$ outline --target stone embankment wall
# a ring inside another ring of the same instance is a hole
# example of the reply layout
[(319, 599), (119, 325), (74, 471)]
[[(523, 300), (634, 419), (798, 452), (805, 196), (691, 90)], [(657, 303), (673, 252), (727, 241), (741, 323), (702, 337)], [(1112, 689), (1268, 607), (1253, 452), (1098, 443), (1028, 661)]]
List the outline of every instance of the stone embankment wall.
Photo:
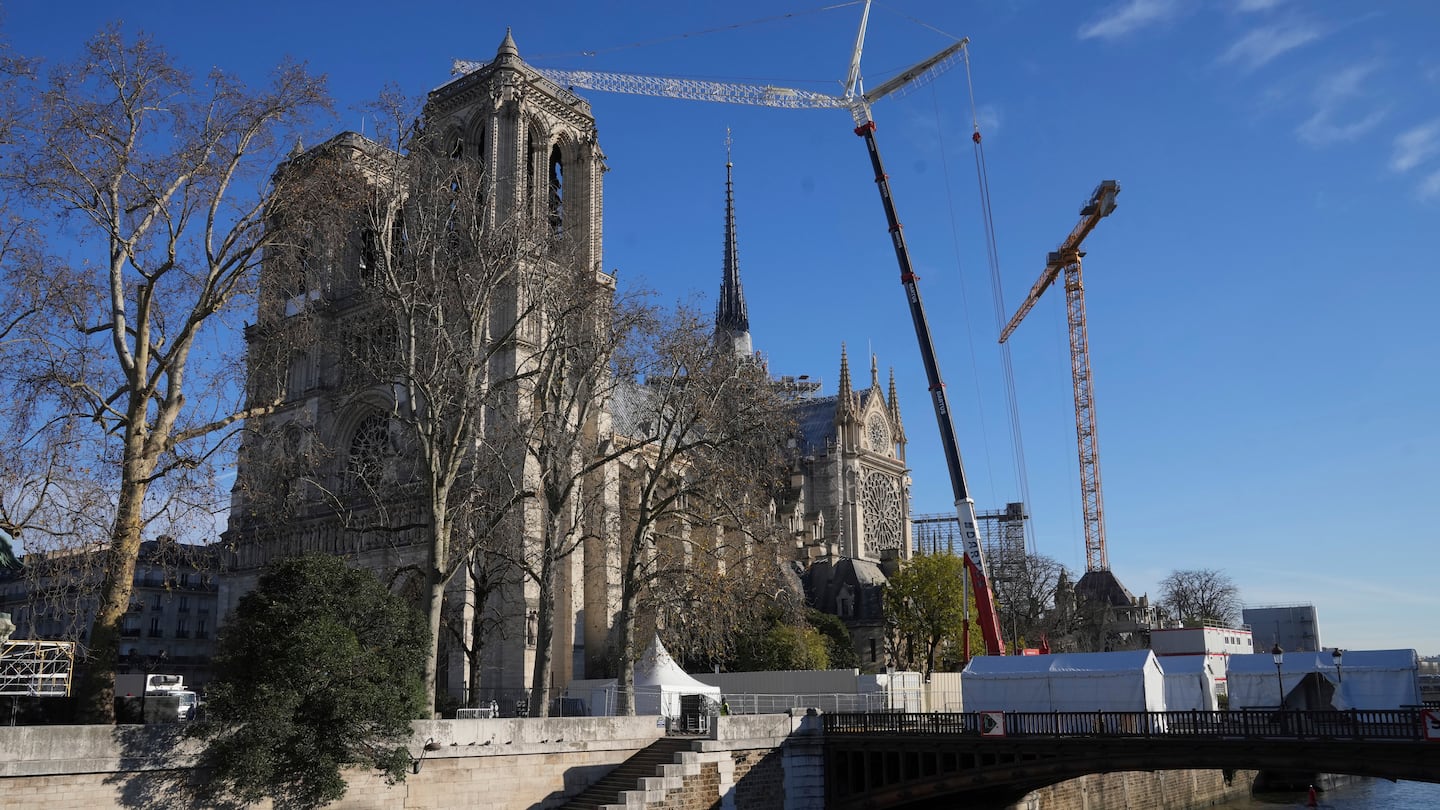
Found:
[(1068, 781), (1033, 792), (1005, 810), (1196, 810), (1249, 796), (1255, 771), (1238, 771), (1228, 781), (1218, 769), (1152, 772), (1125, 772), (1093, 775)]
[[(555, 808), (665, 733), (655, 717), (437, 721), (416, 723), (411, 751), (421, 771), (390, 787), (374, 771), (356, 770), (349, 774), (347, 796), (332, 807), (342, 810), (440, 810), (463, 807), (485, 808)], [(108, 810), (112, 808), (187, 808), (183, 789), (198, 749), (194, 742), (182, 738), (180, 726), (0, 726), (0, 810)]]
[[(443, 810), (473, 807), (520, 810), (556, 808), (664, 734), (655, 717), (528, 720), (472, 720), (417, 722), (410, 749), (420, 771), (390, 787), (372, 771), (358, 769), (349, 773), (347, 796), (332, 807), (342, 810)], [(198, 748), (178, 726), (0, 726), (0, 810), (109, 810), (113, 808), (189, 808), (184, 792)], [(820, 718), (797, 710), (791, 714), (719, 717), (710, 735), (621, 798), (623, 810), (824, 810), (824, 768)], [(1098, 774), (1029, 793), (1013, 810), (1192, 810), (1247, 795), (1254, 773), (1240, 771), (1228, 785), (1219, 771)]]

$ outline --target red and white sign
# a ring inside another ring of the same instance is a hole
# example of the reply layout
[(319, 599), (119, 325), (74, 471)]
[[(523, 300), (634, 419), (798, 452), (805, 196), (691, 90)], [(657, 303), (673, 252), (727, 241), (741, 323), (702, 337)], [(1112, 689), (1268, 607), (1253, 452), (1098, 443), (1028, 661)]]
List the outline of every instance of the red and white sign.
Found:
[(978, 717), (981, 736), (986, 737), (1005, 737), (1004, 711), (984, 711), (978, 713)]
[(1421, 720), (1423, 728), (1423, 735), (1425, 740), (1440, 742), (1440, 713), (1435, 710), (1423, 710), (1421, 713)]

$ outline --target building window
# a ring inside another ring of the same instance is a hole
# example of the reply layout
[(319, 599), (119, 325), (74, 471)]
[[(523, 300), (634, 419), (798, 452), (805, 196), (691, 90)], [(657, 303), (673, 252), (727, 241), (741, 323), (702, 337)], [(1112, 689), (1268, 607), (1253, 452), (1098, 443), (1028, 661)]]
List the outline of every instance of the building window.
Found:
[(128, 614), (122, 619), (121, 637), (132, 638), (140, 637), (141, 633), (139, 618), (133, 614)]
[(177, 610), (180, 613), (188, 613), (190, 609), (188, 596), (179, 596)]
[(346, 485), (352, 492), (374, 491), (381, 482), (384, 461), (389, 441), (389, 421), (385, 414), (374, 413), (362, 419), (351, 440), (346, 469)]
[(558, 144), (551, 149), (549, 164), (548, 222), (553, 233), (558, 234), (563, 230), (563, 197), (564, 191), (563, 162), (560, 148)]
[(876, 639), (872, 638), (869, 641), (870, 662), (874, 663), (878, 661), (877, 654), (877, 643)]
[(156, 616), (150, 620), (149, 637), (155, 638), (159, 638), (163, 637), (163, 632), (160, 625), (160, 617)]
[(208, 638), (208, 616), (203, 612), (197, 617), (195, 637), (198, 639), (203, 639)]
[(150, 609), (153, 611), (160, 611), (162, 608), (162, 602), (163, 596), (157, 593), (152, 595)]
[(186, 616), (182, 616), (177, 621), (175, 637), (181, 639), (189, 637), (189, 618)]

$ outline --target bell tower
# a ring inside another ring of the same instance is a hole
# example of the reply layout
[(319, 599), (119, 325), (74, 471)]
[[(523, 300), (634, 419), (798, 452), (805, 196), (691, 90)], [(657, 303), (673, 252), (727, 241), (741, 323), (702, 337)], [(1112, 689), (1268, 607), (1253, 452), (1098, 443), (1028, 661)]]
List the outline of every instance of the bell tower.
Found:
[[(481, 163), (482, 216), (488, 229), (507, 231), (531, 243), (547, 243), (546, 255), (527, 258), (523, 250), (510, 306), (495, 313), (494, 334), (505, 334), (516, 318), (526, 319), (526, 295), (556, 273), (593, 274), (599, 284), (613, 292), (613, 279), (602, 271), (602, 178), (606, 168), (589, 102), (526, 66), (508, 29), (492, 61), (475, 67), (430, 93), (425, 110), (425, 128), (443, 133), (442, 142), (454, 158)], [(618, 547), (608, 526), (618, 525), (618, 471), (610, 464), (587, 476), (586, 490), (600, 495), (587, 498), (580, 521), (588, 525), (585, 541), (558, 564), (550, 654), (552, 685), (562, 686), (574, 678), (595, 677), (606, 672), (609, 632), (619, 600), (610, 572), (619, 568)], [(486, 642), (481, 687), (504, 700), (528, 690), (536, 654), (536, 620), (540, 594), (533, 580), (516, 578), (487, 609), (500, 612), (483, 623), (498, 630)], [(515, 375), (540, 340), (539, 322), (521, 326), (514, 347), (491, 360), (493, 374)], [(527, 551), (537, 545), (546, 516), (537, 498), (519, 505), (515, 526)], [(520, 478), (535, 476), (534, 462), (517, 451), (511, 462)], [(597, 437), (609, 433), (609, 413), (602, 411), (584, 429)], [(523, 390), (500, 412), (525, 413), (530, 403)]]
[(441, 127), (454, 157), (480, 161), (485, 168), (486, 217), (492, 227), (518, 223), (528, 227), (549, 229), (551, 234), (562, 238), (573, 259), (598, 272), (601, 258), (602, 176), (606, 169), (589, 103), (524, 64), (509, 29), (493, 60), (430, 92), (426, 107), (426, 128)]

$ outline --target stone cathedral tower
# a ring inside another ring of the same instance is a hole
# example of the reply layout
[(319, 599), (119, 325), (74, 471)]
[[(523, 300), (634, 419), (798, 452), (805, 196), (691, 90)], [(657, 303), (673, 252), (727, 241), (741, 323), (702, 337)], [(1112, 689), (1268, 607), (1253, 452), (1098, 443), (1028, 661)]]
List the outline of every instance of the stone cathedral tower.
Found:
[[(308, 552), (333, 553), (390, 578), (423, 558), (428, 540), (423, 520), (410, 520), (404, 532), (375, 533), (340, 515), (333, 504), (358, 460), (374, 459), (401, 494), (383, 505), (392, 522), (403, 524), (418, 512), (402, 493), (418, 471), (397, 445), (398, 428), (387, 416), (391, 387), (378, 383), (359, 396), (339, 394), (337, 363), (324, 342), (353, 332), (365, 305), (366, 237), (357, 233), (315, 250), (315, 260), (332, 263), (326, 283), (287, 299), (295, 284), (277, 281), (269, 256), (263, 270), (260, 321), (246, 331), (251, 357), (291, 355), (283, 406), (274, 414), (251, 422), (241, 456), (226, 542), (234, 550), (233, 571), (222, 586), (221, 611), (227, 611), (254, 585), (260, 569), (274, 558)], [(613, 291), (613, 280), (602, 272), (602, 176), (606, 169), (589, 103), (526, 66), (508, 30), (495, 58), (429, 93), (423, 121), (428, 134), (440, 133), (451, 157), (482, 166), (479, 214), (492, 229), (519, 223), (546, 233), (561, 259), (518, 259), (515, 287), (506, 290), (492, 314), (493, 334), (504, 334), (521, 317), (528, 294), (563, 262), (568, 273), (594, 273), (597, 286)], [(562, 687), (572, 679), (605, 674), (610, 630), (618, 600), (611, 570), (617, 568), (618, 469), (613, 465), (591, 473), (577, 534), (587, 538), (557, 566), (551, 686)], [(472, 585), (465, 571), (453, 581), (450, 599), (464, 615), (464, 633), (485, 633), (479, 697), (509, 707), (528, 696), (535, 656), (538, 589), (515, 569), (486, 603), (485, 615), (475, 616), (464, 597)], [(250, 475), (263, 465), (273, 469), (318, 447), (305, 484), (291, 484), (283, 519), (268, 508)], [(290, 161), (298, 165), (306, 155), (324, 153), (365, 169), (386, 147), (353, 133), (344, 133)], [(491, 374), (508, 378), (531, 357), (544, 329), (531, 319), (490, 363)], [(528, 550), (538, 541), (543, 509), (534, 499), (524, 502), (504, 529), (515, 534), (514, 547)], [(440, 687), (454, 698), (464, 698), (472, 677), (464, 655), (453, 651), (441, 662)], [(518, 386), (512, 399), (474, 417), (491, 432), (511, 414), (526, 414), (532, 398)], [(510, 474), (517, 480), (533, 479), (537, 472), (522, 450), (509, 455)], [(609, 432), (608, 415), (602, 410), (585, 424), (583, 431), (597, 441)], [(313, 320), (309, 332), (286, 327), (303, 315)]]

